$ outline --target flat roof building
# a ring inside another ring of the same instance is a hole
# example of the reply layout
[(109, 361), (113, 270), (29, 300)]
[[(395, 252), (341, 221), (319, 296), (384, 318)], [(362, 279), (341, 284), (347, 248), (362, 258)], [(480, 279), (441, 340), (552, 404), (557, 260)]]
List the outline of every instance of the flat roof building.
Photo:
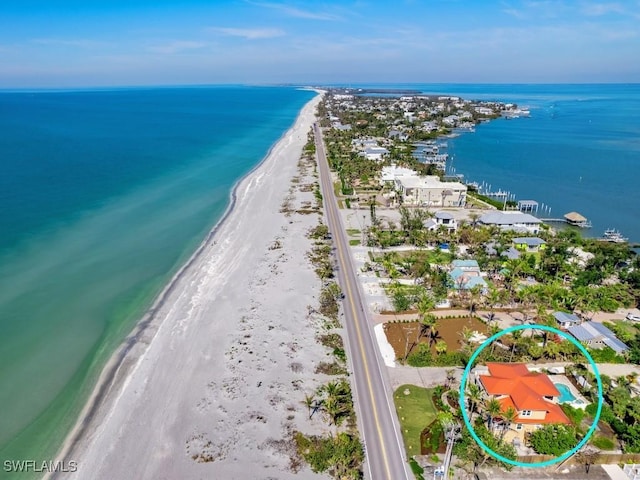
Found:
[(436, 176), (399, 176), (395, 178), (395, 184), (400, 193), (405, 204), (417, 206), (465, 207), (466, 201), (467, 186), (459, 182), (443, 182)]

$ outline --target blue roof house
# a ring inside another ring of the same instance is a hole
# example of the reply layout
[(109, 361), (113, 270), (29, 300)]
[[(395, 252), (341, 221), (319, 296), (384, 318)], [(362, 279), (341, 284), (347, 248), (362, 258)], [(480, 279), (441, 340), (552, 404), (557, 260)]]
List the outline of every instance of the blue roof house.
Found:
[(452, 269), (449, 275), (453, 283), (453, 288), (456, 290), (470, 290), (475, 287), (479, 287), (484, 294), (488, 291), (488, 286), (481, 274), (479, 266), (476, 260), (454, 260), (452, 263)]
[(574, 314), (560, 311), (557, 311), (552, 314), (561, 328), (567, 328), (571, 327), (575, 325), (579, 325), (581, 322), (580, 318)]
[(614, 333), (602, 324), (593, 321), (589, 321), (568, 328), (568, 330), (574, 337), (587, 346), (591, 348), (602, 348), (607, 345), (619, 354), (628, 350), (628, 347), (616, 337)]
[(463, 270), (471, 270), (476, 271), (474, 270), (480, 271), (478, 262), (475, 260), (453, 260), (451, 264), (454, 269), (459, 268)]

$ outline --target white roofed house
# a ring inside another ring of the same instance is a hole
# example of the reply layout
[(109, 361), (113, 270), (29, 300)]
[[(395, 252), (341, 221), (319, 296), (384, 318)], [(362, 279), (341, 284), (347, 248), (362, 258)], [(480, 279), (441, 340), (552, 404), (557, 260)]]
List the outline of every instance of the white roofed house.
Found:
[(418, 176), (418, 174), (415, 170), (408, 168), (404, 167), (400, 167), (394, 164), (393, 165), (387, 166), (382, 167), (380, 175), (380, 182), (382, 185), (390, 183), (394, 184), (396, 177), (407, 176)]
[(581, 319), (576, 315), (572, 313), (557, 311), (552, 314), (558, 324), (562, 328), (569, 328), (573, 326), (581, 324)]
[(400, 141), (405, 141), (409, 138), (407, 133), (397, 130), (390, 130), (387, 136), (391, 139), (396, 139)]
[(441, 211), (437, 211), (434, 215), (433, 220), (435, 224), (435, 229), (436, 229), (442, 226), (443, 227), (450, 231), (455, 231), (457, 228), (457, 223), (453, 215), (449, 212)]
[(541, 220), (529, 214), (516, 211), (492, 211), (482, 215), (478, 220), (478, 223), (489, 226), (494, 225), (504, 230), (511, 230), (537, 234), (540, 230), (542, 222)]
[(359, 155), (363, 156), (369, 160), (380, 161), (382, 160), (384, 155), (388, 154), (390, 152), (386, 148), (378, 146), (369, 146), (371, 147), (366, 147), (364, 151), (359, 153)]
[(402, 197), (403, 203), (407, 205), (420, 206), (464, 207), (466, 203), (467, 186), (459, 182), (443, 182), (436, 176), (400, 176), (395, 178), (395, 184)]

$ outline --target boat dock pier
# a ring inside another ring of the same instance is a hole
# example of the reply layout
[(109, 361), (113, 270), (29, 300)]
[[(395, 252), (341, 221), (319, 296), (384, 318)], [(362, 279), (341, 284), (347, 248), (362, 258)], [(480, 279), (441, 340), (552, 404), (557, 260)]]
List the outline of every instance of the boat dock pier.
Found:
[(592, 226), (591, 222), (586, 218), (576, 212), (571, 212), (564, 215), (563, 218), (538, 218), (544, 222), (555, 223), (565, 223), (569, 225), (581, 228), (591, 228)]

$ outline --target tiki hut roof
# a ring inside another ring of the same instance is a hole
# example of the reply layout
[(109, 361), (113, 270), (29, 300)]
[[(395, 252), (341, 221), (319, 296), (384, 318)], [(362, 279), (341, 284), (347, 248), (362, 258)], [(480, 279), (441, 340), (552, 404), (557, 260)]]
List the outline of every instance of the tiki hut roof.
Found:
[(564, 218), (569, 221), (575, 223), (580, 223), (588, 221), (585, 217), (580, 214), (576, 212), (571, 212), (564, 215)]

